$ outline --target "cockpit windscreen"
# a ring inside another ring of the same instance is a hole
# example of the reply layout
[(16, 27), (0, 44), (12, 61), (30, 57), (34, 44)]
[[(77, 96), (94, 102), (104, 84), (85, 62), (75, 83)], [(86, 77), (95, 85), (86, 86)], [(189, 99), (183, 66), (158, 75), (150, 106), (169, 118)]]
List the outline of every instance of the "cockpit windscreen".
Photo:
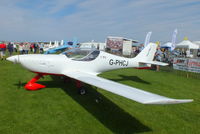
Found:
[(64, 52), (61, 54), (64, 54), (69, 58), (73, 60), (82, 61), (89, 61), (93, 60), (97, 58), (100, 52), (99, 50), (93, 49), (86, 49), (78, 48), (76, 49), (71, 49)]

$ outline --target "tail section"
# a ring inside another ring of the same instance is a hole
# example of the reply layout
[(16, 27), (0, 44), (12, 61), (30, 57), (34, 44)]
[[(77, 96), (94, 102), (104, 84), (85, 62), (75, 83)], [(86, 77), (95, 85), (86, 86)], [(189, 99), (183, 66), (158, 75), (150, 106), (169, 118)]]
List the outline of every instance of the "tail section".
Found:
[(155, 53), (156, 53), (157, 45), (158, 44), (153, 43), (149, 43), (135, 58), (136, 60), (141, 61), (153, 61)]
[(153, 61), (157, 48), (157, 44), (153, 43), (149, 43), (134, 59), (140, 63), (143, 64), (151, 64), (165, 66), (169, 64), (161, 62), (155, 61)]

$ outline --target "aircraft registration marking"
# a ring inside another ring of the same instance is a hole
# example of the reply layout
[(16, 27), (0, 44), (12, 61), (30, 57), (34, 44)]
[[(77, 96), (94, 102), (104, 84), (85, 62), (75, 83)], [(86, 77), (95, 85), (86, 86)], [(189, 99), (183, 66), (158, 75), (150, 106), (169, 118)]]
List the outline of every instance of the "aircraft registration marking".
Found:
[(110, 59), (109, 62), (110, 65), (123, 66), (128, 66), (128, 61), (124, 60), (116, 60)]

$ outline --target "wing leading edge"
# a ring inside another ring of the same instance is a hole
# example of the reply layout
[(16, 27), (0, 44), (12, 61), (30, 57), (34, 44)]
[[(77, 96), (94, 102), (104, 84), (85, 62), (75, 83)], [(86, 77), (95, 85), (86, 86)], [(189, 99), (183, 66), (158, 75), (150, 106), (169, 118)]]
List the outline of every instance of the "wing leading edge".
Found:
[(128, 86), (102, 78), (95, 75), (81, 72), (65, 72), (63, 74), (74, 79), (81, 81), (88, 84), (93, 85), (100, 88), (113, 93), (130, 99), (143, 104), (170, 104), (185, 103), (193, 101), (192, 99), (175, 99), (169, 98), (155, 94), (145, 91), (132, 87)]

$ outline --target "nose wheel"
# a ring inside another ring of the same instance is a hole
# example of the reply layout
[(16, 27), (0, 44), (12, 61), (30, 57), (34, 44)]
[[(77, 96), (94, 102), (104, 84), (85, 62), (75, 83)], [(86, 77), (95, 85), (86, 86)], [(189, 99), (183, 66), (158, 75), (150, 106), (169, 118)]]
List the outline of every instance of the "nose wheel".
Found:
[(24, 87), (26, 90), (32, 90), (30, 91), (38, 90), (42, 88), (45, 88), (46, 86), (36, 83), (37, 81), (38, 80), (42, 77), (44, 76), (41, 74), (37, 74), (34, 78), (29, 81)]

